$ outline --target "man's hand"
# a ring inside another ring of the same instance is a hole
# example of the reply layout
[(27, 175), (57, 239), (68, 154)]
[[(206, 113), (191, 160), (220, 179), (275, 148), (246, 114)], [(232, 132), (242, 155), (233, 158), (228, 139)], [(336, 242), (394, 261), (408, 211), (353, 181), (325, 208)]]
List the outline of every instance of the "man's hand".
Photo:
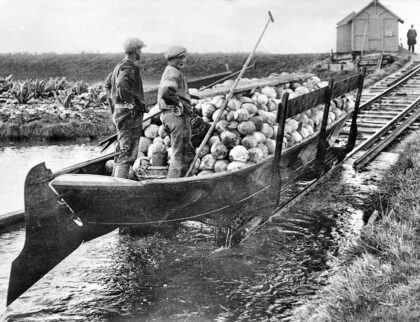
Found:
[(176, 116), (181, 116), (183, 114), (184, 110), (184, 108), (181, 102), (179, 102), (178, 105), (174, 106), (173, 110), (173, 114)]

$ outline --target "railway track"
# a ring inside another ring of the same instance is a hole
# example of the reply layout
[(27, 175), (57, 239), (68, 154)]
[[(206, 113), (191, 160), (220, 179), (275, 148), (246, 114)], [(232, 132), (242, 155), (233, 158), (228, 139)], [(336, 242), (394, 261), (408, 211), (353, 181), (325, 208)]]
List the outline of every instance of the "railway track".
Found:
[[(404, 132), (413, 131), (420, 129), (420, 60), (413, 62), (406, 67), (380, 81), (362, 93), (360, 109), (358, 117), (358, 134), (355, 148), (339, 162), (333, 165), (331, 169), (319, 178), (309, 181), (299, 182), (291, 198), (283, 201), (281, 208), (267, 220), (249, 229), (242, 242), (251, 236), (261, 227), (275, 217), (279, 218), (302, 200), (310, 192), (323, 183), (329, 180), (333, 174), (345, 164), (352, 166), (358, 172), (370, 162), (383, 150)], [(340, 141), (347, 141), (350, 129), (351, 117), (341, 133)], [(287, 192), (287, 188), (283, 188), (282, 193)]]

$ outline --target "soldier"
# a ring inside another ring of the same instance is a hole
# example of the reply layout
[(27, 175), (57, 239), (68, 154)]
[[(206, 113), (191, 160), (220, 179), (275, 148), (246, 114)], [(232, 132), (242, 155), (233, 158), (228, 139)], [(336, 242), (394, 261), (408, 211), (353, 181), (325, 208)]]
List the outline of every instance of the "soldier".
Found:
[(407, 34), (407, 38), (408, 50), (413, 52), (414, 54), (414, 47), (416, 43), (416, 40), (417, 34), (416, 30), (415, 30), (413, 25), (411, 25), (411, 29), (408, 30)]
[(116, 127), (118, 144), (117, 151), (123, 152), (115, 158), (114, 177), (128, 178), (129, 169), (137, 157), (139, 142), (142, 130), (143, 113), (146, 112), (143, 87), (138, 65), (142, 49), (145, 45), (140, 39), (134, 38), (130, 38), (125, 41), (123, 46), (125, 53), (125, 57), (121, 62), (117, 64), (112, 73), (108, 75), (105, 84), (106, 89), (112, 100), (114, 106), (112, 109), (112, 120)]
[(194, 149), (191, 142), (191, 117), (192, 111), (187, 83), (181, 71), (185, 66), (186, 60), (186, 48), (179, 46), (175, 46), (168, 49), (165, 54), (168, 64), (163, 73), (159, 87), (158, 94), (158, 101), (160, 109), (163, 111), (161, 118), (166, 130), (170, 135), (172, 152), (168, 174), (168, 178), (175, 178), (183, 176), (188, 169), (190, 163), (194, 156)]

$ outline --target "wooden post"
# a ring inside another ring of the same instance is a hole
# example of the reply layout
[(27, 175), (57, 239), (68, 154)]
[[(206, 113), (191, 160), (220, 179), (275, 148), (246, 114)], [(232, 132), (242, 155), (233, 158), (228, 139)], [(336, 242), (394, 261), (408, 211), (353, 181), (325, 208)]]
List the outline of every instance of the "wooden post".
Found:
[(273, 178), (273, 187), (275, 184), (275, 179), (277, 179), (277, 193), (276, 210), (278, 207), (280, 202), (281, 180), (280, 164), (281, 156), (283, 145), (284, 131), (286, 119), (287, 114), (288, 106), (289, 93), (285, 93), (282, 98), (282, 102), (279, 104), (277, 114), (278, 131), (277, 131), (275, 152), (273, 166), (273, 171), (276, 175)]
[(326, 91), (325, 98), (323, 117), (320, 131), (319, 136), (318, 148), (316, 157), (317, 161), (322, 162), (324, 161), (327, 148), (326, 143), (327, 145), (326, 138), (327, 138), (326, 131), (328, 120), (328, 116), (330, 109), (330, 104), (334, 83), (334, 79), (330, 79), (329, 82), (328, 86), (328, 90)]
[(345, 152), (346, 154), (351, 151), (352, 151), (355, 145), (357, 136), (357, 119), (359, 111), (360, 102), (363, 89), (364, 78), (366, 73), (366, 67), (363, 67), (362, 71), (359, 75), (358, 86), (358, 90), (356, 98), (355, 105), (352, 117), (352, 121), (349, 136), (348, 142), (345, 148)]

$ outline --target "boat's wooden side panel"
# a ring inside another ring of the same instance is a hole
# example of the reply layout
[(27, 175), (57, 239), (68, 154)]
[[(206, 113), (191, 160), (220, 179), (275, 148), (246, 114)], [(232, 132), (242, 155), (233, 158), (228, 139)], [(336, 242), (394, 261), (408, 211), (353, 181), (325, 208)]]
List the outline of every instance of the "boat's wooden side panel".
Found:
[(272, 190), (272, 158), (263, 163), (232, 172), (218, 175), (179, 179), (151, 180), (139, 183), (132, 181), (130, 186), (127, 180), (122, 180), (122, 184), (118, 186), (110, 177), (108, 186), (104, 181), (88, 183), (82, 175), (74, 175), (86, 184), (75, 185), (70, 175), (61, 176), (52, 181), (51, 184), (57, 192), (66, 196), (66, 202), (84, 222), (107, 224), (125, 224), (156, 223), (163, 221), (196, 219), (201, 220), (209, 217), (227, 220), (240, 212), (245, 212), (266, 207), (268, 209), (273, 199)]

